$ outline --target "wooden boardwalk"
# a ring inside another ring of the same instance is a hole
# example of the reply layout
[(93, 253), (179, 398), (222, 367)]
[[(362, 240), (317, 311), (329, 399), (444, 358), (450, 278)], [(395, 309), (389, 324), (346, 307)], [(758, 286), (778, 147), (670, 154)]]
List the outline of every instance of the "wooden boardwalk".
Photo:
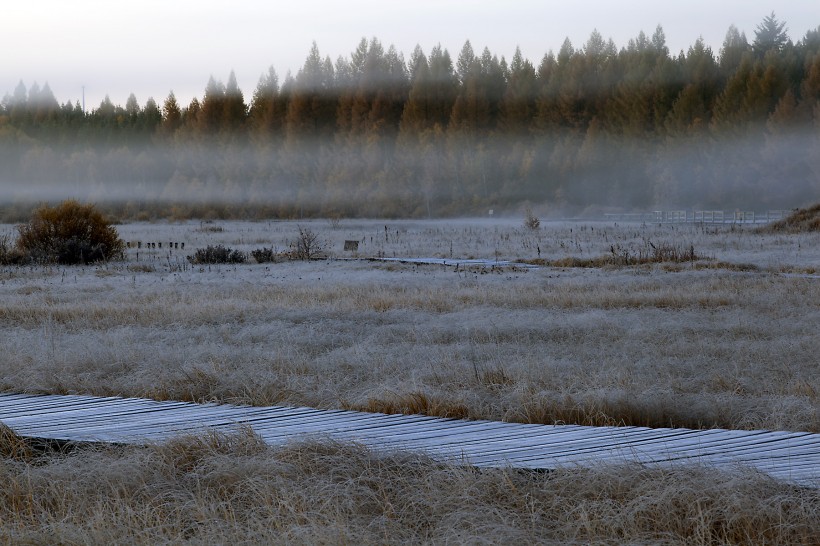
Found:
[(0, 394), (0, 421), (23, 437), (65, 441), (138, 444), (165, 440), (176, 435), (211, 429), (228, 431), (247, 424), (269, 444), (277, 445), (313, 437), (359, 442), (377, 451), (412, 450), (425, 452), (434, 458), (482, 467), (512, 467), (528, 469), (548, 469), (609, 463), (638, 463), (650, 466), (668, 466), (694, 463), (723, 468), (752, 467), (783, 481), (810, 487), (820, 487), (820, 435), (806, 432), (667, 429), (636, 427), (593, 427), (573, 425), (539, 425), (435, 418), (416, 415), (394, 415), (297, 407), (260, 407), (156, 401), (144, 399), (63, 395)]

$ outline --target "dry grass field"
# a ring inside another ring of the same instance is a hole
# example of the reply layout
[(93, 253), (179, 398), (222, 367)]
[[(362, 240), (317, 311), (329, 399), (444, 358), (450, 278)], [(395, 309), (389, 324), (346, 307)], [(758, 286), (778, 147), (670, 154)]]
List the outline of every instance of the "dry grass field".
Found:
[[(764, 233), (751, 227), (542, 222), (540, 230), (528, 230), (519, 219), (437, 221), (192, 222), (118, 225), (123, 240), (143, 245), (126, 250), (126, 260), (95, 266), (0, 267), (0, 391), (95, 394), (238, 403), (299, 405), (545, 423), (785, 429), (820, 432), (820, 233)], [(354, 446), (301, 445), (279, 451), (259, 446), (251, 439), (189, 439), (163, 447), (93, 450), (65, 456), (7, 457), (2, 462), (4, 508), (0, 537), (38, 542), (54, 529), (67, 541), (209, 541), (220, 535), (250, 542), (523, 542), (812, 543), (820, 535), (818, 491), (801, 491), (758, 476), (697, 468), (675, 472), (623, 468), (524, 476), (508, 470), (480, 472), (440, 465), (411, 454), (377, 456)], [(221, 244), (244, 252), (262, 248), (284, 251), (297, 239), (299, 225), (315, 232), (329, 259), (193, 266), (186, 258), (202, 247)], [(514, 260), (541, 267), (448, 266), (367, 260), (372, 257)], [(358, 240), (358, 252), (343, 251), (344, 240)], [(168, 242), (186, 243), (169, 251)]]
[(794, 488), (756, 474), (728, 472), (696, 467), (667, 470), (615, 467), (532, 474), (506, 469), (475, 470), (438, 463), (415, 454), (377, 455), (355, 445), (305, 443), (278, 449), (267, 447), (249, 433), (232, 436), (184, 437), (161, 446), (86, 449), (59, 456), (41, 456), (28, 452), (7, 435), (0, 440), (0, 541), (19, 544), (160, 543), (306, 544), (575, 544), (606, 543), (710, 545), (715, 544), (815, 544), (820, 528), (820, 499), (815, 491)]

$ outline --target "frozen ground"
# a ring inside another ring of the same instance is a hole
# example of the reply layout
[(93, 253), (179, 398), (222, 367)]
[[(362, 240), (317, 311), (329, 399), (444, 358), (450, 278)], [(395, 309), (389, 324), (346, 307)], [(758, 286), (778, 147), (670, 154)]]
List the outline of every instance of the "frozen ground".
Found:
[[(820, 430), (818, 354), (820, 235), (757, 235), (748, 228), (577, 223), (547, 223), (535, 233), (522, 227), (520, 221), (342, 221), (300, 222), (325, 241), (331, 259), (308, 262), (192, 266), (185, 257), (203, 246), (221, 244), (248, 251), (258, 248), (286, 249), (298, 234), (297, 222), (138, 224), (117, 226), (123, 239), (143, 246), (129, 249), (126, 261), (88, 267), (7, 267), (0, 269), (0, 390), (133, 396), (409, 412), (530, 422)], [(447, 266), (365, 260), (370, 257), (513, 260), (547, 258), (604, 256), (614, 248), (644, 248), (647, 241), (694, 247), (697, 254), (712, 259), (693, 263), (593, 268)], [(343, 251), (344, 240), (359, 241), (358, 253)], [(163, 248), (145, 249), (147, 242), (162, 243)], [(185, 249), (167, 247), (170, 242), (185, 243)]]
[[(683, 246), (691, 244), (699, 255), (733, 263), (751, 263), (763, 268), (816, 267), (820, 264), (820, 234), (775, 235), (754, 233), (754, 226), (720, 226), (685, 224), (625, 224), (598, 222), (544, 222), (538, 231), (527, 230), (518, 219), (458, 219), (454, 220), (416, 220), (394, 221), (373, 220), (240, 222), (131, 224), (118, 227), (125, 241), (186, 242), (186, 251), (211, 244), (223, 244), (245, 250), (263, 247), (285, 249), (296, 237), (298, 225), (320, 234), (332, 257), (351, 257), (355, 254), (342, 250), (346, 239), (360, 242), (357, 256), (376, 257), (512, 260), (544, 258), (555, 259), (569, 256), (592, 257), (609, 253), (614, 245), (636, 249), (643, 248), (647, 242), (673, 242)], [(164, 257), (168, 252), (144, 253), (143, 257)]]

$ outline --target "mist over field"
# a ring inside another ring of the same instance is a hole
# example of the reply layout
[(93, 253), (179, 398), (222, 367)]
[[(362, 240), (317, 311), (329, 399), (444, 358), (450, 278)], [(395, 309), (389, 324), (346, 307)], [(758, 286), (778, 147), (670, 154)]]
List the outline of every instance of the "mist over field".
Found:
[(133, 93), (123, 108), (107, 99), (86, 113), (79, 104), (60, 104), (47, 85), (20, 83), (0, 106), (0, 199), (10, 205), (72, 198), (119, 205), (127, 217), (141, 214), (190, 216), (196, 214), (281, 217), (338, 216), (418, 217), (517, 212), (530, 205), (543, 214), (578, 214), (655, 209), (785, 209), (814, 202), (820, 190), (820, 27), (793, 43), (773, 14), (760, 23), (752, 41), (732, 26), (719, 53), (698, 40), (684, 53), (670, 55), (661, 26), (650, 36), (643, 33), (619, 49), (595, 30), (580, 48), (566, 40), (558, 53), (548, 52), (536, 66), (517, 52), (509, 62), (487, 50), (476, 52), (468, 40), (457, 56), (438, 46), (427, 52), (418, 47), (408, 57), (375, 39), (363, 39), (348, 58), (324, 58), (315, 42), (300, 72), (280, 78), (272, 66), (248, 100), (231, 71), (226, 84), (211, 76), (202, 97), (181, 106), (171, 92), (162, 102), (149, 97), (142, 106)]

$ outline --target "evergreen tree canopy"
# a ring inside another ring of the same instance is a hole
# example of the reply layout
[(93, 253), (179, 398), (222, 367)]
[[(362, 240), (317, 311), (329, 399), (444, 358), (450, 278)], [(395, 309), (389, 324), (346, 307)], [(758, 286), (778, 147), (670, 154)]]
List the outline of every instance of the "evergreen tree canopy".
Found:
[(763, 22), (756, 27), (755, 35), (755, 39), (753, 43), (753, 48), (756, 54), (761, 57), (767, 52), (771, 50), (781, 51), (788, 41), (788, 37), (786, 33), (786, 23), (777, 21), (774, 11), (764, 18)]
[(361, 39), (349, 55), (331, 62), (313, 42), (302, 69), (281, 81), (273, 66), (261, 76), (248, 105), (232, 71), (224, 84), (211, 75), (202, 95), (182, 107), (172, 91), (159, 107), (151, 97), (143, 105), (131, 94), (122, 108), (107, 97), (87, 115), (78, 104), (59, 104), (48, 86), (21, 82), (0, 101), (0, 176), (11, 199), (39, 185), (106, 200), (123, 187), (164, 202), (194, 201), (202, 209), (222, 200), (240, 207), (262, 204), (269, 215), (415, 215), (477, 213), (490, 208), (513, 210), (526, 201), (571, 211), (659, 207), (770, 208), (799, 206), (820, 192), (820, 26), (793, 45), (773, 13), (757, 27), (753, 45), (732, 25), (717, 55), (699, 38), (687, 49), (671, 57), (660, 25), (651, 35), (641, 32), (620, 50), (596, 29), (579, 49), (566, 39), (557, 53), (547, 52), (536, 68), (517, 47), (509, 63), (484, 47), (479, 56), (468, 39), (454, 60), (439, 44), (428, 52), (417, 45), (407, 61), (392, 45), (385, 47), (377, 38)]

